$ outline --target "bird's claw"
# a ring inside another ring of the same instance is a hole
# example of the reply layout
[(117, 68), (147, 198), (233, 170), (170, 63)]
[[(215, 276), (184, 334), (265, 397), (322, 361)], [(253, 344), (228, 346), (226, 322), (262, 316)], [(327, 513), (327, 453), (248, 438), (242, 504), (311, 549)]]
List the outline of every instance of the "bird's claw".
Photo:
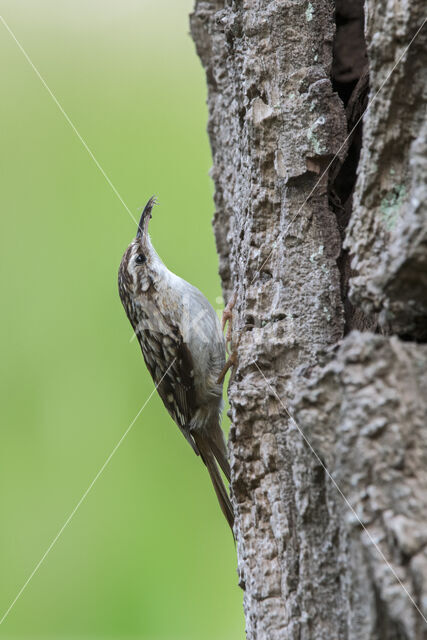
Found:
[(237, 294), (235, 291), (226, 306), (223, 312), (222, 317), (222, 328), (223, 332), (228, 322), (228, 324), (225, 339), (226, 348), (226, 352), (229, 353), (229, 346), (231, 342), (232, 338), (232, 331), (233, 311), (237, 298)]
[[(230, 355), (230, 347), (232, 340), (233, 318), (233, 311), (237, 298), (237, 293), (234, 292), (223, 311), (221, 324), (223, 332), (227, 325), (227, 329), (225, 339), (226, 353)], [(237, 363), (237, 350), (234, 348), (223, 368), (218, 378), (217, 383), (222, 384), (228, 370), (235, 367)]]
[[(217, 384), (222, 384), (224, 380), (226, 374), (229, 369), (233, 367), (237, 364), (237, 352), (233, 351), (226, 362), (217, 380)], [(232, 372), (232, 378), (234, 374)]]

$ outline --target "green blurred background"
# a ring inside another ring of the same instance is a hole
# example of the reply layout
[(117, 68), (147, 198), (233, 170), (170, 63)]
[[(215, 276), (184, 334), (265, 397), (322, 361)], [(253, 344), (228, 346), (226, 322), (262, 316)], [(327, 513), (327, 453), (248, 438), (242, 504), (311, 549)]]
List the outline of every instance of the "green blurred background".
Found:
[[(2, 97), (1, 104), (1, 361), (1, 418), (0, 483), (2, 520), (0, 530), (0, 618), (7, 608), (153, 388), (117, 294), (117, 270), (122, 253), (136, 231), (134, 223), (5, 28), (0, 24)], [(233, 542), (204, 469), (155, 395), (2, 625), (1, 638), (131, 638), (171, 640), (242, 640), (244, 627)], [(220, 287), (211, 221), (213, 213), (212, 186), (207, 175), (211, 161), (206, 129), (205, 78), (189, 34), (188, 16), (193, 0), (47, 1), (2, 0), (0, 12), (135, 216), (154, 192), (160, 200), (151, 224), (153, 242), (169, 268), (198, 286), (218, 309)]]

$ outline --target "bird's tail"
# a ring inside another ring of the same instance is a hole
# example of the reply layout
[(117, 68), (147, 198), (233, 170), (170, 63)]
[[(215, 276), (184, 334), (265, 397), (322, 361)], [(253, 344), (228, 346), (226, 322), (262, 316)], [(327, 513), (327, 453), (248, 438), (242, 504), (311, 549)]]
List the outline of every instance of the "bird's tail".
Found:
[(215, 422), (210, 428), (207, 434), (208, 441), (212, 452), (226, 477), (228, 482), (230, 483), (230, 466), (228, 460), (227, 449), (223, 432), (218, 422)]
[(215, 458), (216, 457), (215, 452), (212, 447), (205, 434), (193, 432), (192, 434), (201, 457), (207, 468), (222, 511), (233, 533), (234, 515), (233, 508), (228, 494), (219, 471)]

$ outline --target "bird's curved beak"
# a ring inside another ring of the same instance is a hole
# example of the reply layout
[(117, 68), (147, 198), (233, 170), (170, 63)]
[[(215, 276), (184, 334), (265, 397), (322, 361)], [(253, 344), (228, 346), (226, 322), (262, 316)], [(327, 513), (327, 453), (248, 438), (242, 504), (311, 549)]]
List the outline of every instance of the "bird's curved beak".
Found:
[(140, 221), (139, 221), (137, 233), (136, 238), (142, 238), (146, 236), (148, 228), (148, 224), (151, 217), (151, 212), (154, 205), (158, 203), (155, 196), (152, 196), (147, 203), (141, 215)]

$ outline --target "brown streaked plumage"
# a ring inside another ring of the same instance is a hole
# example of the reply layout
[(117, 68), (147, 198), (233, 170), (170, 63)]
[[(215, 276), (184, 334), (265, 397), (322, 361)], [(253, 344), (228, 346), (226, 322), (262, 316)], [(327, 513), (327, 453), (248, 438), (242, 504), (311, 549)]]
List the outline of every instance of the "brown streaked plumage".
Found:
[(153, 248), (148, 232), (148, 225), (155, 200), (153, 196), (143, 210), (135, 238), (124, 253), (119, 270), (119, 294), (125, 310), (138, 339), (145, 362), (165, 406), (196, 454), (200, 455), (208, 470), (222, 510), (232, 529), (234, 520), (233, 509), (218, 468), (217, 463), (230, 481), (230, 471), (224, 437), (220, 425), (222, 406), (222, 384), (218, 383), (218, 378), (225, 365), (225, 344), (220, 324), (212, 307), (200, 291), (168, 270)]

